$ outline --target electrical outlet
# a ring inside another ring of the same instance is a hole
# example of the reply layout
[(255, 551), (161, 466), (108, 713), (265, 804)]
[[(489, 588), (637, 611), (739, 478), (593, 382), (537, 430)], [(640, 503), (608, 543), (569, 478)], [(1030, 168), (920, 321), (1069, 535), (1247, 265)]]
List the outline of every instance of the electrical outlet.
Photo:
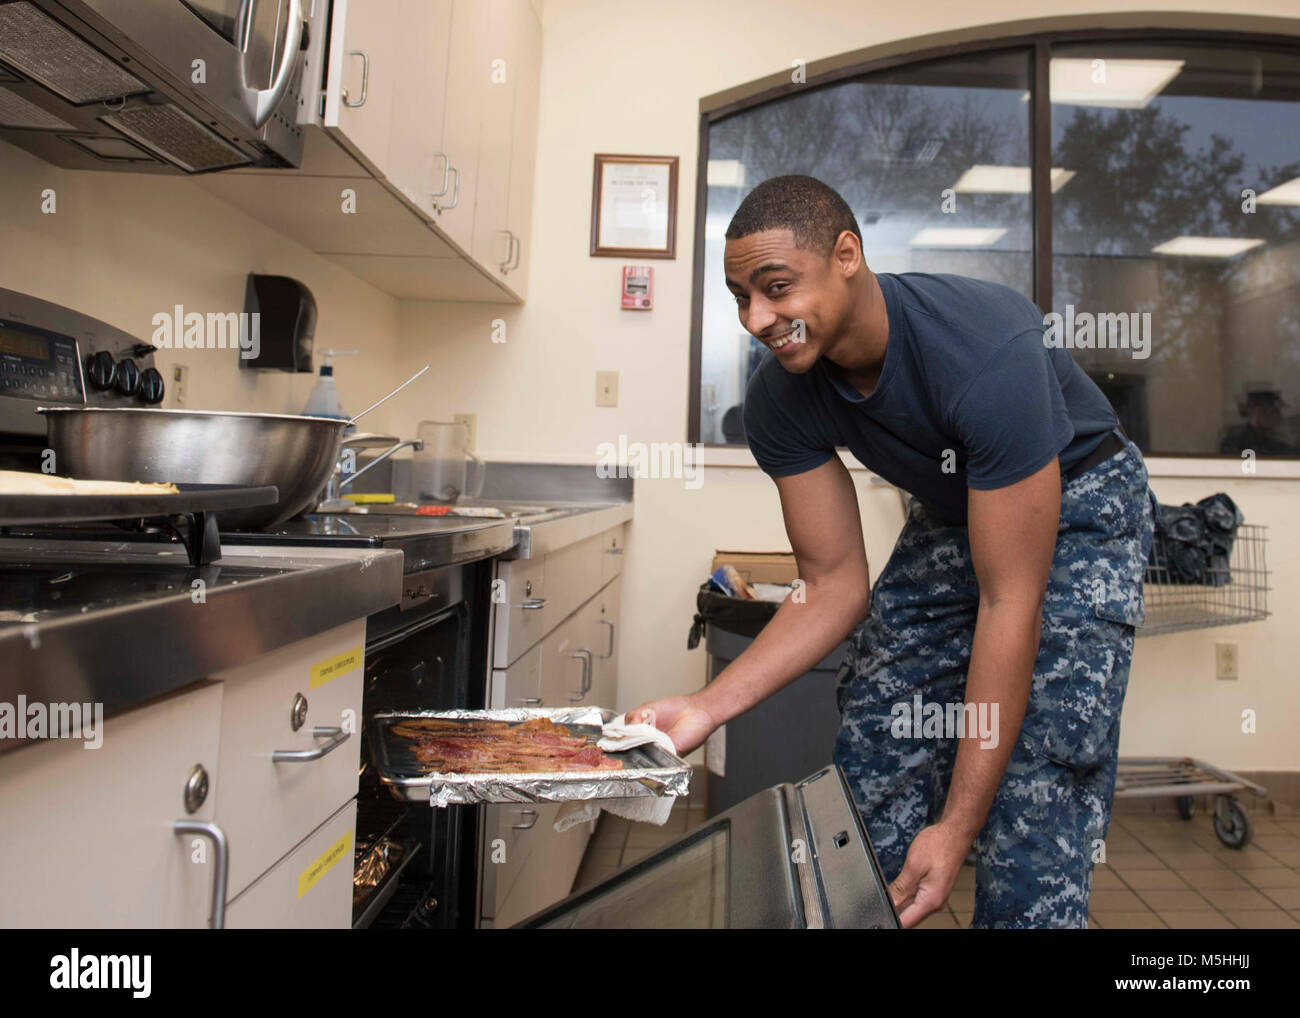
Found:
[(596, 376), (596, 406), (601, 407), (616, 407), (618, 403), (618, 389), (619, 373), (615, 371), (597, 371)]
[(470, 413), (456, 413), (453, 419), (455, 423), (465, 423), (467, 430), (467, 444), (468, 450), (472, 452), (476, 450), (476, 414)]
[(1216, 663), (1217, 679), (1222, 680), (1238, 680), (1238, 648), (1236, 643), (1216, 643)]
[(188, 366), (181, 364), (173, 364), (170, 393), (177, 407), (183, 408), (188, 405), (188, 388), (189, 370)]

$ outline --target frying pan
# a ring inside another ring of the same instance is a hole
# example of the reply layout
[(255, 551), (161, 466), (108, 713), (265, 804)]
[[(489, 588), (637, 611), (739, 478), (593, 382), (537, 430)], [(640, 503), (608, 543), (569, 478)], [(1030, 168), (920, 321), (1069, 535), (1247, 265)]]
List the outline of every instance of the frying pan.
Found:
[(429, 370), (428, 364), (405, 382), (349, 420), (286, 414), (136, 408), (51, 407), (37, 409), (46, 419), (48, 447), (55, 452), (55, 471), (76, 478), (132, 481), (262, 486), (275, 485), (280, 499), (269, 505), (222, 511), (220, 518), (222, 529), (251, 530), (273, 526), (313, 507), (336, 465), (345, 429)]

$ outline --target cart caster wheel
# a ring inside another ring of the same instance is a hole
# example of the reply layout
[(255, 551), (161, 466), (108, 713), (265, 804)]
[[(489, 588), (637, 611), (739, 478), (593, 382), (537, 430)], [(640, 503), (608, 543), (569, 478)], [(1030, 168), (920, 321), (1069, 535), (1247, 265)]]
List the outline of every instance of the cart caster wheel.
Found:
[(1178, 815), (1185, 821), (1191, 820), (1193, 816), (1195, 806), (1193, 797), (1189, 796), (1180, 796), (1176, 798), (1176, 804)]
[(1227, 848), (1241, 849), (1250, 842), (1253, 832), (1253, 826), (1249, 816), (1234, 799), (1224, 797), (1219, 799), (1215, 814), (1214, 824), (1216, 835)]

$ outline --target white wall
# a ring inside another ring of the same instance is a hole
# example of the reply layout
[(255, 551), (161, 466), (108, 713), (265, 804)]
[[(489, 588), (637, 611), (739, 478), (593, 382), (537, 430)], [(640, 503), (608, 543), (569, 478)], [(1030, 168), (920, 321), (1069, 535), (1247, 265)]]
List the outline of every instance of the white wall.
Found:
[[(182, 177), (62, 170), (8, 144), (0, 143), (0, 286), (74, 308), (147, 341), (153, 332), (152, 316), (181, 304), (187, 312), (242, 312), (249, 271), (294, 276), (311, 290), (319, 308), (314, 348), (362, 349), (363, 357), (340, 358), (336, 377), (345, 410), (359, 411), (398, 382), (391, 375), (397, 340), (398, 302), (284, 236), (252, 220)], [(155, 357), (169, 387), (173, 363), (190, 367), (187, 406), (192, 409), (300, 412), (314, 383), (313, 374), (239, 370), (237, 350), (165, 350)], [(388, 427), (386, 405), (365, 420), (371, 431)], [(42, 213), (42, 191), (55, 190), (55, 213)], [(169, 393), (163, 405), (175, 407), (174, 393)]]
[[(530, 297), (522, 308), (410, 303), (401, 309), (400, 373), (435, 357), (440, 380), (429, 398), (410, 397), (393, 410), (399, 426), (464, 411), (477, 413), (479, 450), (494, 459), (511, 456), (593, 462), (599, 441), (684, 441), (687, 414), (691, 273), (699, 98), (788, 68), (795, 58), (809, 61), (893, 39), (1019, 18), (1129, 10), (1209, 11), (1294, 17), (1294, 0), (1245, 4), (1048, 2), (1029, 8), (1012, 0), (986, 0), (979, 4), (940, 0), (917, 5), (820, 0), (663, 0), (645, 9), (613, 0), (546, 0)], [(1123, 726), (1124, 752), (1193, 754), (1239, 768), (1296, 768), (1295, 735), (1300, 723), (1295, 677), (1300, 639), (1288, 624), (1300, 608), (1300, 546), (1288, 516), (1300, 496), (1300, 481), (1183, 480), (1155, 478), (1156, 496), (1175, 503), (1225, 489), (1253, 521), (1272, 525), (1275, 617), (1267, 623), (1139, 641)], [(707, 468), (702, 488), (689, 491), (681, 480), (640, 480), (624, 578), (620, 709), (648, 698), (696, 689), (704, 680), (705, 652), (684, 650), (695, 594), (716, 548), (787, 549), (773, 484), (751, 465)], [(651, 313), (621, 312), (617, 302), (622, 260), (588, 257), (592, 156), (596, 152), (680, 155), (678, 258), (655, 263), (656, 307)], [(893, 492), (866, 486), (866, 474), (856, 473), (873, 577), (883, 567), (902, 517)], [(1236, 683), (1215, 682), (1214, 641), (1239, 640), (1242, 679)], [(594, 407), (594, 373), (600, 368), (620, 371), (620, 406), (611, 410)], [(1239, 710), (1249, 706), (1259, 710), (1260, 733), (1249, 738), (1239, 734)], [(507, 322), (507, 343), (492, 344), (489, 322), (499, 316)]]

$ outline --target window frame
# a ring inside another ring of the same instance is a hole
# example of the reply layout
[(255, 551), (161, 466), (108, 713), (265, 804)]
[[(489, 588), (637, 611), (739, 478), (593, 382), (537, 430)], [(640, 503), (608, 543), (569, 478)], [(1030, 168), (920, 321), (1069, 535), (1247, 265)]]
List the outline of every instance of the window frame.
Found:
[[(1126, 28), (1086, 27), (1032, 31), (1006, 36), (982, 35), (960, 41), (935, 43), (931, 40), (965, 34), (961, 32), (922, 37), (868, 49), (891, 51), (821, 72), (808, 72), (805, 83), (794, 83), (786, 72), (740, 88), (748, 94), (714, 103), (714, 96), (701, 99), (697, 152), (688, 384), (687, 442), (700, 445), (705, 253), (705, 224), (707, 216), (709, 140), (710, 128), (716, 123), (772, 101), (887, 70), (965, 55), (1021, 51), (1030, 56), (1029, 145), (1031, 180), (1031, 255), (1033, 300), (1045, 314), (1052, 309), (1051, 103), (1040, 98), (1050, 95), (1050, 61), (1053, 45), (1124, 42), (1187, 43), (1235, 50), (1244, 49), (1290, 50), (1300, 59), (1300, 28), (1293, 34), (1253, 30), (1146, 26)], [(1161, 453), (1159, 458), (1237, 461), (1231, 454)], [(737, 450), (745, 447), (727, 443), (706, 443), (708, 449)], [(1235, 23), (1254, 20), (1276, 24), (1278, 19), (1232, 17)], [(1269, 461), (1300, 461), (1299, 456), (1269, 456)]]

